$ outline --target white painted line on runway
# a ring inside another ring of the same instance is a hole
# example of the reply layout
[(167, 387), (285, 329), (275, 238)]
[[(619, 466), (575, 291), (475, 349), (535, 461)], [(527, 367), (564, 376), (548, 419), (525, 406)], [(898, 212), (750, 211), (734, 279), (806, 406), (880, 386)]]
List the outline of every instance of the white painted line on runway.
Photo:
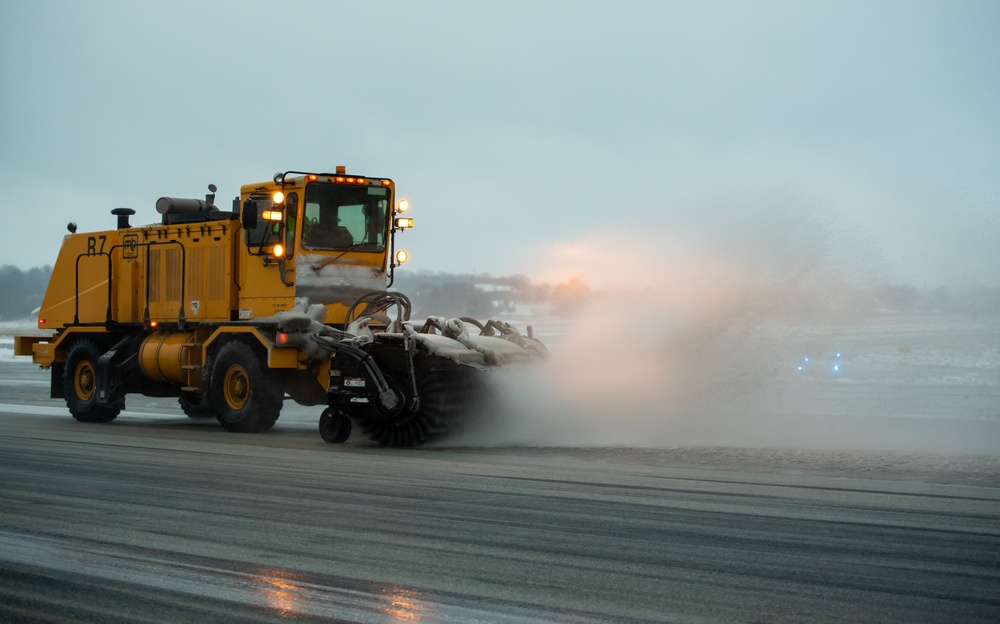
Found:
[(46, 379), (40, 380), (8, 379), (0, 379), (0, 386), (49, 386), (51, 382)]
[[(0, 412), (35, 415), (41, 415), (58, 416), (69, 415), (68, 409), (64, 406), (27, 405), (13, 404), (0, 404)], [(126, 410), (121, 412), (120, 416), (129, 417), (178, 417), (179, 413), (159, 413), (139, 412)]]

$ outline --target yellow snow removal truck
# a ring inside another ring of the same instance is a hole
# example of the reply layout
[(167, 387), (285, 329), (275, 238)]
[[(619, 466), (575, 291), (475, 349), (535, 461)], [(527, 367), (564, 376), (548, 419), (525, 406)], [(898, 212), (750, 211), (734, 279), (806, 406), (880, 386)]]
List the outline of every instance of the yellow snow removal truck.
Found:
[(405, 260), (405, 252), (395, 250), (395, 235), (412, 225), (405, 200), (396, 203), (394, 182), (390, 179), (348, 174), (342, 166), (333, 173), (284, 172), (266, 182), (244, 185), (230, 212), (214, 206), (215, 185), (204, 200), (163, 197), (156, 202), (160, 223), (131, 226), (132, 208), (114, 208), (117, 229), (81, 234), (69, 223), (39, 314), (38, 327), (53, 332), (49, 337), (17, 336), (14, 351), (51, 371), (51, 397), (64, 398), (71, 414), (81, 422), (110, 422), (124, 409), (126, 395), (177, 396), (184, 412), (192, 418), (214, 417), (230, 432), (261, 432), (273, 427), (286, 396), (303, 405), (324, 407), (318, 424), (325, 441), (345, 442), (355, 424), (381, 446), (415, 446), (449, 433), (476, 409), (485, 368), (522, 365), (544, 353), (541, 343), (504, 322), (432, 317), (418, 325), (410, 321), (410, 302), (403, 294), (390, 291), (395, 268)]

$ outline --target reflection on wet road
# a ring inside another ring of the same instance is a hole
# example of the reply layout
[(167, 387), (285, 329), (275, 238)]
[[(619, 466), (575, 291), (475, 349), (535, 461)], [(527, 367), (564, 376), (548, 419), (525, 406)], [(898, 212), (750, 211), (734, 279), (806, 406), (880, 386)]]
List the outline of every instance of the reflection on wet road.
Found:
[(584, 614), (551, 610), (508, 602), (462, 596), (388, 583), (371, 582), (320, 574), (306, 574), (285, 568), (258, 566), (239, 566), (230, 561), (157, 552), (145, 549), (128, 552), (113, 549), (110, 543), (88, 543), (4, 532), (0, 532), (0, 560), (7, 569), (25, 568), (55, 577), (100, 579), (116, 586), (135, 586), (154, 591), (160, 595), (193, 596), (232, 605), (232, 613), (244, 617), (246, 612), (290, 619), (314, 618), (356, 622), (424, 622), (463, 623), (481, 621), (525, 622), (551, 618), (571, 622), (599, 621)]

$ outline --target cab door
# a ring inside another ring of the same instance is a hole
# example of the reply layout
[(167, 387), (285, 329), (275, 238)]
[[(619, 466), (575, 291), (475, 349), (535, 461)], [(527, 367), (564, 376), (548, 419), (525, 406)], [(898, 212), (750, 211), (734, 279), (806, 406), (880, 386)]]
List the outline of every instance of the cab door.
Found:
[[(292, 309), (294, 305), (295, 266), (294, 257), (299, 227), (298, 198), (294, 192), (283, 204), (275, 204), (265, 196), (246, 198), (252, 201), (257, 212), (257, 225), (252, 229), (242, 228), (240, 243), (237, 248), (239, 272), (237, 276), (238, 299), (237, 320), (248, 320), (272, 316), (278, 312)], [(248, 207), (244, 199), (244, 211)]]

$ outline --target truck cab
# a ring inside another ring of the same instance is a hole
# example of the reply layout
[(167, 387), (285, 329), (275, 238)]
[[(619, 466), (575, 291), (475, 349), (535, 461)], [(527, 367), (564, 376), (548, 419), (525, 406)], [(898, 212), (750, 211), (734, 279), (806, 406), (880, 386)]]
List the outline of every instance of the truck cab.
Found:
[(391, 179), (347, 175), (342, 166), (334, 173), (287, 172), (276, 174), (271, 182), (244, 185), (233, 207), (241, 213), (246, 253), (240, 255), (239, 320), (248, 320), (290, 309), (299, 300), (327, 305), (326, 324), (344, 325), (350, 304), (367, 292), (385, 290), (393, 283), (393, 269), (405, 260), (405, 252), (394, 253), (394, 233), (412, 225), (412, 220), (396, 216), (406, 210), (406, 203), (394, 204), (395, 186)]

